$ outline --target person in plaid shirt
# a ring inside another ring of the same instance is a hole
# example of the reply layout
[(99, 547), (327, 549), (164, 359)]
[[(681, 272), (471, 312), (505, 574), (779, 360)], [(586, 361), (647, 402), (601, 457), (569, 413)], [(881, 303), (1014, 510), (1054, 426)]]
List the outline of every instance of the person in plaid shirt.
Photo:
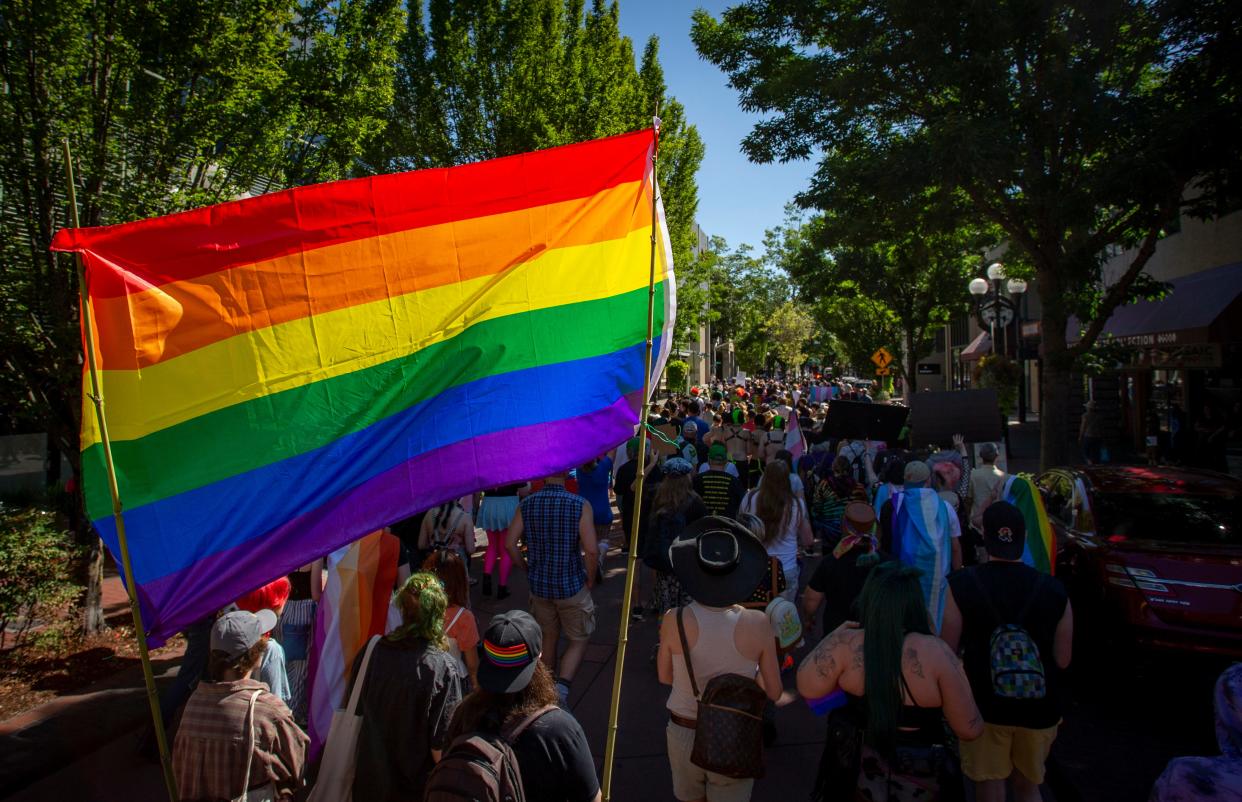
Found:
[(173, 754), (173, 767), (180, 798), (186, 802), (234, 799), (247, 790), (267, 799), (290, 799), (301, 786), (308, 737), (295, 723), (291, 711), (281, 699), (271, 694), (266, 684), (252, 678), (268, 642), (262, 636), (276, 625), (276, 616), (269, 609), (256, 612), (234, 611), (220, 617), (211, 628), (209, 681), (200, 683), (187, 703), (176, 736)]
[[(591, 592), (595, 583), (599, 558), (592, 507), (588, 501), (565, 489), (566, 473), (547, 477), (542, 488), (522, 501), (509, 526), (506, 546), (514, 562), (527, 571), (529, 581), (531, 613), (540, 625), (543, 635), (542, 661), (556, 674), (557, 642), (563, 633), (568, 642), (557, 675), (557, 691), (562, 704), (566, 702), (571, 684), (595, 627), (595, 610)], [(521, 554), (517, 543), (526, 534), (527, 556)]]

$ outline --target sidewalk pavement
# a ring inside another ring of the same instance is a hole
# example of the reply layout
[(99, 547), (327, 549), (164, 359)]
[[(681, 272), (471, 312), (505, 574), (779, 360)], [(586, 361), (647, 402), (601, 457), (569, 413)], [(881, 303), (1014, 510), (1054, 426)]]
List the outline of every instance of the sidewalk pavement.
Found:
[[(11, 793), (43, 778), (63, 774), (62, 769), (101, 749), (125, 743), (131, 755), (136, 758), (136, 733), (151, 719), (141, 666), (136, 665), (103, 679), (79, 692), (60, 697), (0, 723), (0, 790)], [(75, 777), (60, 786), (59, 797), (75, 796), (84, 802), (97, 798), (92, 796), (101, 776)], [(151, 662), (160, 685), (172, 680), (184, 649), (179, 648)], [(59, 798), (50, 794), (37, 792), (22, 798), (35, 799)], [(103, 779), (111, 779), (108, 768)], [(151, 764), (158, 780), (158, 768)], [(130, 795), (130, 799), (151, 797)], [(101, 765), (111, 767), (113, 760)]]

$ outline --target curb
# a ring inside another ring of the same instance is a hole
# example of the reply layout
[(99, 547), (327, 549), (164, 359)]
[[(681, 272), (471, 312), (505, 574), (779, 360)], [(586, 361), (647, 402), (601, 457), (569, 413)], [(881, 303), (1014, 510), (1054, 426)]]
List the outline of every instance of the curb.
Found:
[[(82, 693), (54, 699), (0, 723), (0, 787), (7, 796), (57, 771), (108, 744), (141, 728), (150, 718), (141, 666), (133, 666), (90, 686)], [(181, 653), (153, 661), (158, 685), (166, 684), (176, 675), (171, 669), (180, 661)]]

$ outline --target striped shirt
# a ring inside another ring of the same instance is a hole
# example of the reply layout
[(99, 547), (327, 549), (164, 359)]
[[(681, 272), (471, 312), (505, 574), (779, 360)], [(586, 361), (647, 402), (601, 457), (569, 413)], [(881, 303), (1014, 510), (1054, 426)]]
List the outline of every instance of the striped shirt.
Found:
[[(301, 785), (308, 736), (294, 723), (291, 711), (280, 699), (267, 692), (267, 686), (253, 678), (229, 682), (201, 682), (187, 703), (176, 736), (173, 752), (173, 767), (180, 798), (188, 802), (196, 800), (225, 800), (237, 797), (244, 788), (259, 788), (275, 783), (278, 798), (290, 798)], [(254, 745), (250, 775), (244, 778), (247, 744), (246, 725), (250, 698), (255, 690), (261, 690), (254, 707)]]
[(542, 489), (524, 499), (520, 505), (527, 550), (529, 588), (532, 595), (547, 599), (563, 599), (573, 597), (586, 585), (587, 575), (581, 554), (579, 526), (585, 499), (568, 491), (563, 485), (549, 483)]

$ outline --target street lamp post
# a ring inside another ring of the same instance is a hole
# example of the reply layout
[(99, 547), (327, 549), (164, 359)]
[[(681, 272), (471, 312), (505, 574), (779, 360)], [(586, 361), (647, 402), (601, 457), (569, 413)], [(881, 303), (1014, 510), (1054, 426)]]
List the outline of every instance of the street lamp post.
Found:
[[(992, 341), (992, 352), (996, 354), (998, 329), (1005, 335), (1005, 341), (1000, 353), (1008, 355), (1009, 327), (1013, 327), (1013, 357), (1020, 363), (1020, 334), (1018, 320), (1018, 298), (1027, 291), (1027, 282), (1021, 279), (1006, 277), (1003, 264), (994, 261), (986, 270), (987, 279), (976, 277), (969, 282), (968, 288), (975, 301), (978, 318), (981, 325), (989, 328)], [(1019, 384), (1018, 393), (1019, 411), (1019, 420), (1025, 420), (1025, 370)], [(1002, 295), (1002, 281), (1009, 297)]]
[[(992, 342), (992, 352), (996, 353), (998, 329), (1006, 337), (1000, 352), (1006, 354), (1009, 352), (1007, 329), (1017, 321), (1017, 305), (1016, 298), (1027, 290), (1026, 281), (1019, 279), (1006, 279), (1003, 265), (996, 261), (987, 267), (987, 278), (973, 278), (968, 285), (968, 290), (975, 299), (976, 309), (981, 325), (989, 329)], [(1004, 282), (1009, 298), (1001, 294), (1002, 282)], [(1017, 356), (1017, 337), (1015, 332), (1014, 345), (1014, 352)]]

